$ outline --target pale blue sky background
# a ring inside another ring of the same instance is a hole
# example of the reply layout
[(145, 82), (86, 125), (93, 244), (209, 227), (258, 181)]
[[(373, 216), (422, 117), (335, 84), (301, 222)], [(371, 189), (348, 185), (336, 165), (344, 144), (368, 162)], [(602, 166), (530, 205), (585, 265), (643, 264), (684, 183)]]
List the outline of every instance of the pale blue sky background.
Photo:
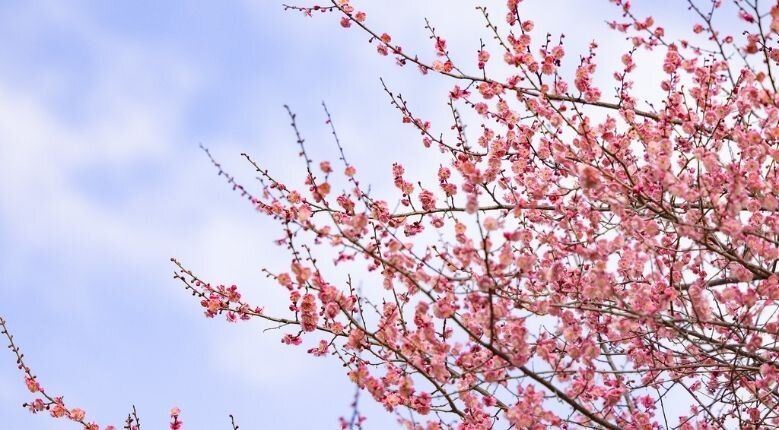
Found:
[[(434, 154), (422, 151), (417, 133), (401, 124), (377, 81), (381, 75), (421, 113), (435, 120), (446, 118), (446, 81), (421, 77), (414, 69), (402, 70), (376, 54), (363, 33), (342, 30), (333, 16), (310, 18), (283, 10), (277, 0), (231, 1), (0, 1), (0, 309), (34, 370), (51, 393), (64, 394), (69, 405), (83, 407), (98, 423), (120, 425), (133, 403), (138, 407), (145, 429), (164, 428), (170, 406), (180, 406), (187, 429), (229, 428), (228, 413), (235, 414), (242, 429), (336, 429), (338, 416), (348, 415), (352, 389), (336, 359), (312, 359), (300, 348), (281, 346), (278, 333), (261, 334), (262, 324), (232, 324), (203, 318), (200, 306), (171, 279), (170, 257), (175, 255), (207, 280), (238, 284), (254, 300), (284, 309), (284, 292), (261, 276), (260, 266), (283, 271), (286, 261), (271, 241), (280, 235), (276, 225), (260, 217), (224, 184), (197, 147), (202, 141), (229, 170), (251, 185), (253, 171), (238, 155), (246, 151), (288, 180), (302, 180), (297, 152), (282, 104), (290, 104), (297, 113), (313, 154), (335, 158), (319, 102), (327, 100), (350, 158), (378, 192), (388, 179), (392, 161), (406, 162), (413, 175)], [(395, 0), (384, 2), (363, 1), (371, 26), (390, 33), (408, 49), (432, 55), (422, 19), (429, 15), (455, 51), (470, 55), (486, 35), (474, 2), (430, 1)], [(569, 32), (569, 49), (579, 53), (590, 39), (607, 34), (603, 19), (615, 12), (604, 2), (573, 2), (553, 13), (539, 1), (527, 5), (539, 25)], [(0, 351), (0, 429), (76, 429), (75, 424), (29, 414), (19, 406), (30, 398), (8, 352)], [(376, 407), (366, 407), (368, 429), (392, 428), (393, 418)], [(503, 16), (503, 1), (489, 1), (497, 18)]]

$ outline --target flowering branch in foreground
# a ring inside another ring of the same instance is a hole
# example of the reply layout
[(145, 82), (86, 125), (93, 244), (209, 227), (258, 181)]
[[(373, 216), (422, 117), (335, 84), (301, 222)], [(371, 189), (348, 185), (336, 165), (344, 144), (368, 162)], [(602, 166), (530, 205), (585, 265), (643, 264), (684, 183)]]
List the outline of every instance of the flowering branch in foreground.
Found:
[[(51, 417), (67, 419), (77, 423), (86, 430), (116, 430), (116, 426), (110, 425), (102, 427), (96, 423), (86, 420), (86, 411), (80, 408), (71, 408), (67, 407), (62, 396), (51, 395), (45, 390), (24, 360), (24, 355), (16, 344), (13, 335), (9, 332), (6, 321), (0, 316), (0, 333), (7, 339), (8, 347), (15, 356), (17, 365), (23, 374), (26, 386), (30, 392), (38, 395), (33, 400), (22, 405), (34, 414), (46, 411)], [(141, 430), (140, 422), (134, 405), (132, 411), (127, 417), (123, 429), (128, 430)], [(179, 418), (180, 412), (179, 408), (175, 407), (170, 412), (171, 421), (169, 430), (181, 430), (183, 423)], [(232, 426), (237, 430), (237, 426)]]
[[(23, 374), (26, 386), (30, 392), (38, 396), (31, 401), (22, 405), (31, 412), (36, 413), (47, 411), (53, 418), (62, 418), (71, 420), (79, 424), (86, 430), (99, 430), (100, 427), (95, 423), (86, 421), (86, 412), (80, 408), (68, 408), (66, 405), (62, 396), (50, 395), (43, 387), (27, 365), (24, 360), (24, 356), (21, 352), (20, 348), (15, 344), (13, 336), (8, 330), (6, 321), (0, 317), (0, 333), (7, 339), (8, 347), (15, 356), (17, 365)], [(104, 430), (114, 430), (114, 426), (107, 426)]]
[[(719, 1), (686, 3), (694, 21), (688, 38), (675, 39), (651, 17), (639, 18), (628, 2), (613, 1), (623, 18), (607, 24), (629, 42), (612, 77), (616, 86), (612, 102), (597, 85), (597, 41), (580, 58), (571, 61), (562, 40), (538, 32), (518, 1), (509, 0), (502, 29), (484, 8), (479, 8), (495, 46), (485, 44), (465, 63), (448, 50), (446, 39), (428, 22), (433, 60), (398, 46), (389, 34), (371, 27), (368, 15), (346, 0), (313, 7), (287, 6), (308, 15), (321, 12), (339, 15), (341, 26), (366, 32), (380, 55), (394, 57), (395, 63), (453, 79), (447, 104), (452, 113), (451, 134), (435, 132), (432, 122), (413, 114), (409, 101), (383, 85), (402, 121), (420, 131), (422, 144), (440, 153), (441, 166), (421, 181), (409, 179), (402, 164), (391, 166), (399, 209), (362, 186), (333, 129), (342, 167), (310, 159), (293, 113), (290, 117), (305, 168), (303, 189), (287, 186), (247, 155), (263, 186), (255, 195), (221, 172), (258, 211), (278, 221), (284, 236), (277, 242), (291, 253), (289, 271), (267, 275), (289, 291), (289, 313), (282, 317), (243, 301), (237, 287), (215, 286), (199, 278), (177, 261), (177, 276), (200, 300), (210, 318), (223, 313), (229, 321), (261, 318), (288, 330), (281, 341), (298, 346), (311, 333), (316, 346), (309, 353), (335, 355), (347, 366), (349, 377), (412, 429), (457, 429), (583, 427), (618, 429), (671, 428), (774, 428), (778, 426), (777, 319), (779, 236), (779, 175), (779, 105), (774, 78), (779, 6), (763, 8), (753, 1), (736, 1), (730, 10)], [(636, 59), (642, 51), (660, 51), (665, 58), (656, 64), (656, 99), (643, 104), (634, 96)], [(744, 26), (732, 35), (715, 27), (713, 16), (733, 12)], [(371, 280), (370, 294), (355, 294), (352, 277)], [(480, 120), (478, 133), (468, 134), (465, 121)]]
[[(616, 70), (607, 73), (615, 88), (612, 94), (599, 87), (596, 40), (576, 59), (567, 54), (563, 39), (539, 32), (536, 23), (524, 14), (520, 0), (508, 0), (500, 27), (484, 7), (477, 8), (491, 39), (464, 61), (449, 50), (446, 39), (427, 21), (431, 53), (409, 53), (387, 33), (371, 27), (368, 15), (346, 0), (334, 0), (326, 5), (286, 8), (306, 14), (338, 15), (340, 26), (364, 31), (380, 56), (453, 81), (446, 104), (452, 121), (439, 133), (431, 121), (413, 114), (410, 102), (381, 82), (402, 122), (420, 131), (421, 143), (439, 157), (440, 165), (419, 181), (408, 177), (405, 167), (395, 162), (387, 179), (396, 187), (395, 195), (377, 196), (357, 178), (357, 167), (348, 161), (326, 107), (341, 166), (311, 159), (293, 112), (287, 108), (303, 164), (301, 188), (285, 184), (247, 154), (242, 154), (258, 175), (259, 191), (240, 184), (205, 150), (221, 176), (260, 213), (278, 222), (282, 237), (276, 242), (290, 253), (289, 269), (265, 274), (289, 294), (288, 309), (268, 309), (247, 301), (237, 286), (212, 285), (174, 258), (174, 277), (197, 299), (208, 317), (224, 316), (230, 322), (259, 319), (285, 332), (280, 341), (293, 346), (305, 344), (309, 355), (336, 357), (346, 366), (349, 379), (413, 430), (523, 428), (674, 429), (779, 428), (778, 314), (779, 284), (779, 98), (776, 86), (779, 5), (762, 5), (756, 0), (681, 2), (694, 21), (686, 35), (675, 37), (651, 17), (639, 17), (628, 1), (612, 0), (619, 18), (606, 24), (628, 42)], [(658, 78), (653, 101), (637, 100), (636, 62), (646, 50), (663, 54), (661, 62), (647, 64)], [(714, 16), (736, 16), (741, 29), (718, 28)], [(56, 404), (56, 398), (43, 397), (43, 408)], [(26, 366), (20, 365), (29, 381), (36, 382)], [(180, 425), (175, 408), (170, 426)], [(466, 125), (480, 122), (475, 134)]]

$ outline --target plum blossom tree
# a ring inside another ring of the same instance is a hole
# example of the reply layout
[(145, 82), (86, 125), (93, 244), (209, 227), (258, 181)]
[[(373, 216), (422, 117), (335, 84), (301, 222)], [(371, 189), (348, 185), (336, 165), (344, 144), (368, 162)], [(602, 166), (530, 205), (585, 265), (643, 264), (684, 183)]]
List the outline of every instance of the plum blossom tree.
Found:
[[(393, 412), (405, 427), (412, 430), (524, 428), (672, 429), (779, 428), (779, 271), (779, 97), (777, 93), (779, 6), (754, 0), (677, 2), (690, 16), (689, 34), (672, 35), (651, 17), (638, 16), (628, 1), (612, 0), (617, 18), (605, 24), (629, 42), (618, 69), (604, 72), (616, 89), (596, 87), (598, 42), (593, 40), (586, 53), (567, 54), (563, 37), (540, 33), (519, 0), (508, 0), (499, 20), (480, 7), (488, 39), (464, 60), (449, 52), (446, 39), (428, 22), (432, 52), (409, 52), (371, 22), (355, 1), (337, 0), (322, 6), (284, 6), (307, 15), (335, 15), (342, 27), (366, 33), (378, 53), (426, 75), (442, 75), (453, 82), (447, 102), (452, 118), (443, 131), (412, 112), (410, 101), (384, 86), (403, 123), (418, 130), (431, 157), (439, 157), (439, 167), (425, 178), (410, 178), (402, 164), (391, 165), (396, 195), (377, 195), (359, 179), (357, 167), (350, 163), (325, 106), (337, 150), (336, 162), (312, 160), (292, 112), (288, 110), (304, 167), (302, 188), (284, 184), (248, 154), (242, 154), (259, 175), (259, 190), (241, 184), (211, 158), (220, 175), (259, 212), (278, 221), (283, 236), (276, 242), (290, 253), (289, 270), (265, 274), (289, 294), (288, 310), (266, 309), (244, 299), (238, 287), (210, 283), (174, 258), (175, 278), (199, 301), (208, 317), (223, 317), (230, 321), (262, 319), (283, 331), (281, 342), (302, 348), (313, 356), (336, 356), (359, 389)], [(8, 335), (29, 389), (40, 396), (26, 407), (71, 419), (92, 430), (81, 409), (71, 409), (42, 389)], [(645, 51), (661, 55), (652, 70), (660, 82), (651, 101), (636, 98), (635, 59)], [(715, 24), (720, 15), (736, 17), (740, 26), (727, 32)], [(364, 418), (342, 419), (342, 428), (357, 428)], [(180, 428), (179, 410), (171, 410), (171, 428)], [(480, 122), (477, 132), (465, 125)]]

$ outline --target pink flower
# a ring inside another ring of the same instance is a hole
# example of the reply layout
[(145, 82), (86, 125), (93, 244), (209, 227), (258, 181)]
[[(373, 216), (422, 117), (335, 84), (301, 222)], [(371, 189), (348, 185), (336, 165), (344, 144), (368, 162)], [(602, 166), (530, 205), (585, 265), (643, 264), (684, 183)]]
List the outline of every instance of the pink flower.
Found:
[(41, 391), (41, 388), (39, 384), (35, 379), (26, 376), (25, 381), (26, 385), (30, 392), (35, 393)]
[(419, 199), (422, 205), (422, 209), (425, 211), (430, 211), (435, 209), (436, 199), (435, 195), (431, 192), (427, 190), (423, 190), (419, 195)]
[(492, 217), (486, 217), (483, 222), (484, 228), (488, 231), (493, 231), (497, 230), (500, 226), (499, 222), (496, 218)]
[(299, 345), (302, 343), (302, 339), (298, 336), (287, 334), (282, 338), (281, 342), (288, 345)]
[(316, 299), (313, 294), (308, 293), (303, 296), (300, 308), (301, 312), (301, 322), (303, 329), (308, 332), (314, 331), (317, 326), (319, 316), (317, 312)]
[(749, 23), (753, 23), (755, 20), (754, 16), (742, 9), (740, 9), (738, 15), (741, 19)]
[(75, 408), (71, 410), (70, 411), (70, 416), (72, 420), (76, 421), (80, 421), (84, 419), (86, 414), (85, 411), (79, 408)]
[(599, 177), (600, 176), (598, 170), (591, 166), (587, 165), (582, 167), (579, 172), (580, 178), (580, 183), (582, 187), (586, 190), (592, 189), (598, 186), (600, 182)]
[(42, 399), (38, 398), (39, 399), (35, 399), (32, 403), (28, 403), (27, 406), (32, 413), (36, 413), (42, 411), (46, 409), (46, 405), (43, 401)]
[(772, 20), (770, 26), (771, 30), (775, 33), (779, 33), (779, 3), (771, 8), (770, 13)]
[(67, 411), (64, 407), (62, 403), (58, 402), (50, 406), (49, 411), (52, 417), (59, 418), (59, 417), (63, 417), (66, 415)]

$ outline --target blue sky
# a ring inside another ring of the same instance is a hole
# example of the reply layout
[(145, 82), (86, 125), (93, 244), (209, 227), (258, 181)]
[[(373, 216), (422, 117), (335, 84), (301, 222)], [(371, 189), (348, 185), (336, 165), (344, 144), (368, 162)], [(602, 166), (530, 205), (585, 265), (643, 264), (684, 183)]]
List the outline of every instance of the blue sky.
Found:
[[(337, 417), (348, 414), (352, 390), (337, 360), (308, 358), (303, 349), (281, 346), (278, 333), (262, 333), (262, 324), (231, 324), (203, 318), (200, 308), (171, 277), (170, 256), (176, 256), (207, 280), (238, 284), (255, 301), (284, 309), (284, 293), (263, 278), (260, 267), (283, 270), (287, 262), (271, 241), (280, 235), (275, 225), (259, 216), (222, 182), (197, 146), (202, 142), (235, 175), (251, 185), (252, 170), (238, 154), (247, 152), (291, 182), (302, 180), (301, 165), (282, 104), (292, 105), (314, 156), (335, 158), (319, 102), (327, 101), (349, 156), (377, 191), (390, 177), (391, 161), (406, 162), (411, 173), (421, 172), (432, 154), (421, 149), (417, 133), (401, 124), (378, 83), (381, 75), (422, 113), (435, 120), (445, 118), (446, 81), (398, 68), (376, 54), (363, 33), (341, 30), (333, 16), (310, 18), (284, 11), (276, 0), (222, 2), (146, 1), (8, 1), (0, 4), (0, 311), (44, 386), (101, 423), (119, 425), (134, 403), (148, 428), (163, 428), (170, 406), (181, 406), (186, 429), (228, 429), (227, 414), (234, 413), (243, 429), (337, 428)], [(483, 26), (470, 1), (454, 11), (450, 2), (398, 0), (366, 6), (369, 21), (410, 48), (430, 53), (422, 17), (429, 16), (450, 39), (453, 52), (474, 52)], [(0, 353), (0, 428), (35, 430), (76, 428), (73, 424), (30, 415), (19, 406), (29, 398), (10, 353)], [(602, 9), (573, 7), (556, 12), (549, 29), (586, 28), (584, 37), (570, 41), (574, 48), (605, 32)], [(369, 429), (390, 428), (395, 419), (377, 408), (365, 406)], [(503, 1), (491, 1), (498, 17)]]

